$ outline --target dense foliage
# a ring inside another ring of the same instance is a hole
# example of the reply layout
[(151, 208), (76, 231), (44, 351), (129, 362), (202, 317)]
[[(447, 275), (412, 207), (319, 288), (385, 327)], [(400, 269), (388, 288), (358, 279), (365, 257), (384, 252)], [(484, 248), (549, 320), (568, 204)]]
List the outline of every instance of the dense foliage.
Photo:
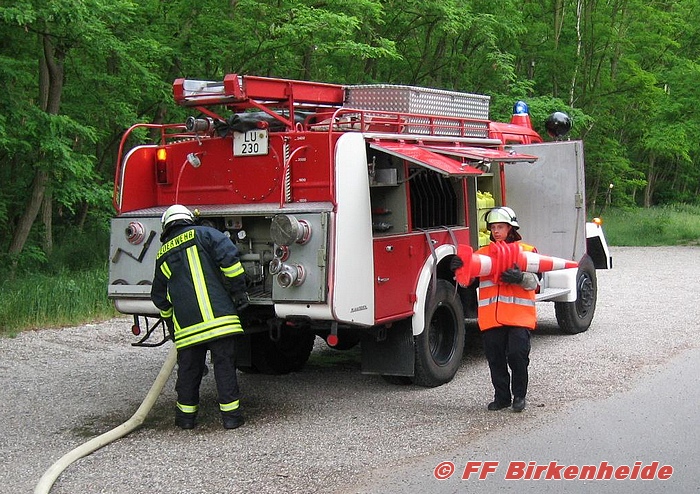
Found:
[(4, 90), (0, 98), (0, 229), (3, 233), (1, 253), (17, 266), (37, 266), (46, 262), (55, 242), (66, 242), (82, 229), (106, 230), (111, 212), (111, 194), (116, 150), (122, 132), (133, 123), (182, 120), (182, 111), (172, 103), (171, 85), (174, 78), (221, 79), (229, 72), (343, 83), (398, 83), (490, 94), (493, 119), (508, 119), (514, 100), (526, 99), (539, 130), (547, 113), (564, 110), (574, 118), (573, 138), (583, 138), (586, 147), (588, 209), (595, 213), (605, 207), (697, 202), (700, 174), (696, 166), (700, 148), (696, 82), (700, 73), (700, 11), (695, 0), (530, 0), (490, 2), (479, 0), (198, 0), (0, 0), (0, 81)]

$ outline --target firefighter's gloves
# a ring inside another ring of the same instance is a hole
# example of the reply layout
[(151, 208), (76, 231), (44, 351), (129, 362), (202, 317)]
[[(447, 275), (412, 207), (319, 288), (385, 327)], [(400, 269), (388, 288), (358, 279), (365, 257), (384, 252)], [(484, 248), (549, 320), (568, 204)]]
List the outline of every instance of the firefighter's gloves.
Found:
[(513, 268), (508, 269), (501, 274), (500, 281), (504, 283), (515, 284), (520, 284), (523, 280), (524, 275), (520, 268), (515, 263)]
[(250, 301), (248, 293), (244, 291), (238, 291), (233, 293), (232, 298), (237, 312), (239, 313), (244, 310), (250, 305)]
[(462, 260), (459, 256), (455, 256), (451, 259), (450, 264), (450, 270), (455, 271), (460, 268), (464, 266), (464, 264)]

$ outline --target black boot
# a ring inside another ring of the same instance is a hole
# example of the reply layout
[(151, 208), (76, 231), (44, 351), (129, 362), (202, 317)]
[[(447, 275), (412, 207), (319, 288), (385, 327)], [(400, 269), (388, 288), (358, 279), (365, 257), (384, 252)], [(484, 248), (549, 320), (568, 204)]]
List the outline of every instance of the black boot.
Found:
[(511, 406), (511, 402), (509, 401), (504, 401), (502, 402), (496, 400), (488, 404), (487, 409), (490, 411), (496, 411)]
[(222, 421), (224, 429), (235, 429), (243, 425), (245, 421), (242, 414), (240, 412), (236, 413), (222, 413)]
[(522, 412), (526, 407), (526, 401), (524, 397), (515, 397), (513, 401), (512, 409), (516, 412)]
[(194, 428), (196, 424), (196, 413), (185, 413), (178, 409), (177, 411), (176, 409), (175, 425), (185, 430)]

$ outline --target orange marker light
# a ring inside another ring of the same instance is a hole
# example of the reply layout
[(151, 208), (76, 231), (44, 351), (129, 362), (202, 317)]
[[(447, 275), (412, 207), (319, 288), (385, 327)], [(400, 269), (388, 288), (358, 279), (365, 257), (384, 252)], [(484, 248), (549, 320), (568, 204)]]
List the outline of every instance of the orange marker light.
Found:
[(168, 184), (167, 161), (167, 152), (166, 148), (158, 148), (156, 152), (156, 175), (157, 183), (164, 184)]

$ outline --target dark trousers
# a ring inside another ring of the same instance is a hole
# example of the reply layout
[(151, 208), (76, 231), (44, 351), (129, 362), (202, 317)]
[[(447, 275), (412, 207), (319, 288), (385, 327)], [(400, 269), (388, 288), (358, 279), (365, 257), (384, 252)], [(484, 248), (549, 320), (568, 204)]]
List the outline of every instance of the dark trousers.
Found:
[[(492, 382), (495, 392), (495, 400), (500, 403), (510, 403), (513, 397), (525, 397), (527, 392), (529, 356), (531, 346), (529, 329), (520, 327), (505, 326), (489, 329), (482, 332), (485, 353), (489, 366)], [(512, 380), (508, 369), (509, 367), (512, 374)]]
[[(178, 350), (178, 360), (177, 380), (175, 388), (178, 396), (178, 403), (189, 406), (199, 406), (199, 390), (206, 363), (206, 353), (210, 350), (218, 394), (218, 402), (222, 405), (230, 404), (239, 400), (240, 396), (236, 373), (234, 337), (229, 336), (194, 346)], [(234, 413), (241, 413), (236, 409)]]

